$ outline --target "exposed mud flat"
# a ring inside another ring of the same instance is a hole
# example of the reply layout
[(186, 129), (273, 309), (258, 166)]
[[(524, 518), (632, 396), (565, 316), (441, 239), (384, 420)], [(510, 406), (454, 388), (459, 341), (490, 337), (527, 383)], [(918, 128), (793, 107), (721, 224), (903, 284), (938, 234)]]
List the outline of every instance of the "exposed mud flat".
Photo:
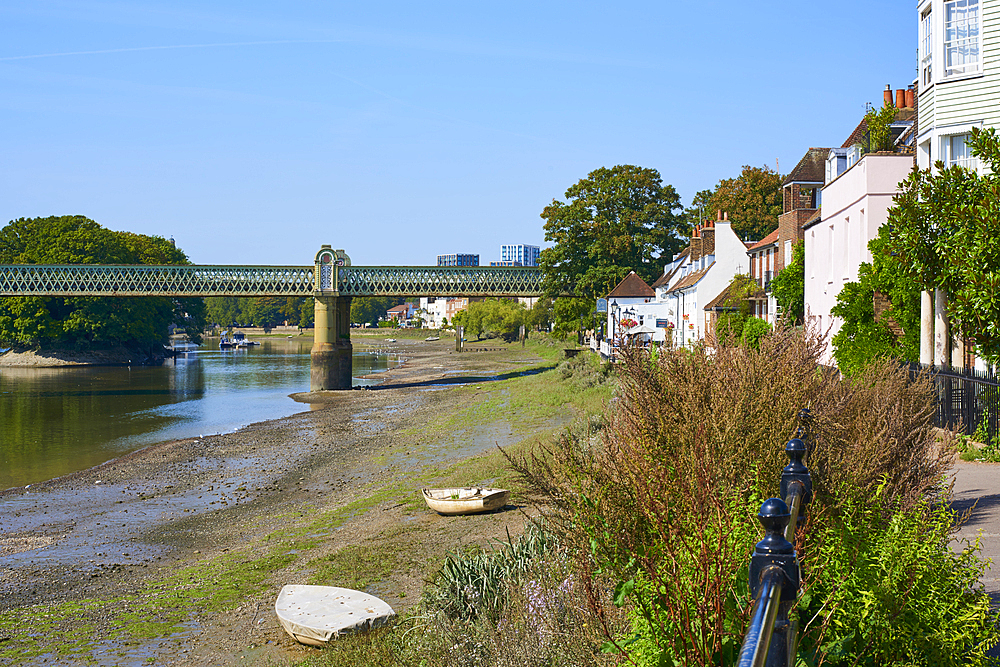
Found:
[[(383, 384), (365, 389), (296, 396), (311, 403), (306, 411), (284, 419), (254, 424), (235, 432), (154, 445), (86, 471), (36, 485), (0, 491), (0, 612), (76, 600), (110, 599), (137, 590), (168, 573), (235, 551), (257, 548), (268, 534), (329, 510), (365, 500), (387, 479), (404, 480), (396, 488), (321, 536), (323, 554), (351, 546), (385, 543), (404, 544), (409, 564), (370, 590), (400, 611), (417, 602), (428, 562), (440, 557), (441, 550), (521, 531), (525, 517), (516, 510), (472, 517), (446, 518), (422, 509), (418, 502), (421, 474), (429, 468), (470, 457), (525, 437), (503, 422), (465, 427), (460, 434), (429, 439), (413, 436), (428, 419), (460, 407), (462, 398), (447, 388), (470, 379), (455, 372), (467, 370), (481, 381), (521, 368), (529, 356), (512, 351), (501, 355), (460, 355), (449, 342), (400, 341), (394, 345), (407, 363), (377, 376)], [(267, 591), (219, 614), (194, 614), (189, 623), (161, 638), (136, 641), (110, 640), (75, 657), (46, 653), (43, 664), (245, 664), (246, 658), (266, 660), (308, 652), (283, 635), (273, 614), (273, 599), (281, 584), (301, 581), (271, 581)], [(92, 619), (95, 637), (111, 636), (113, 620)], [(0, 642), (0, 653), (11, 643)]]

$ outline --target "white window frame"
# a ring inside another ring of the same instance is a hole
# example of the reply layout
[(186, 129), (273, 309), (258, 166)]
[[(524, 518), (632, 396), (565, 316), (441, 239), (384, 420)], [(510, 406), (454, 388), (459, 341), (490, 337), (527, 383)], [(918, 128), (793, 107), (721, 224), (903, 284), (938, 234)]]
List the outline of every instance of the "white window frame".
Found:
[(933, 26), (934, 13), (933, 12), (933, 7), (929, 5), (926, 9), (922, 10), (920, 16), (920, 61), (919, 66), (922, 86), (928, 86), (933, 84), (933, 54), (934, 50), (933, 37), (934, 33)]
[[(941, 64), (942, 80), (975, 75), (981, 73), (981, 18), (981, 6), (979, 0), (945, 0), (942, 5), (942, 25), (941, 36), (942, 60)], [(965, 53), (960, 62), (951, 64), (950, 52), (957, 54)], [(955, 16), (949, 21), (949, 11), (955, 12)], [(951, 31), (952, 37), (948, 39)]]
[[(959, 166), (975, 171), (978, 169), (978, 160), (969, 153), (967, 140), (971, 136), (967, 133), (955, 133), (941, 136), (941, 152), (942, 160), (946, 167)], [(955, 140), (962, 139), (965, 147), (965, 157), (955, 157), (953, 150)]]
[(847, 153), (847, 165), (845, 171), (850, 168), (855, 164), (859, 162), (864, 155), (864, 148), (859, 142), (850, 146)]
[(940, 160), (947, 167), (957, 164), (975, 171), (980, 171), (981, 167), (978, 159), (970, 155), (965, 158), (956, 160), (951, 153), (952, 141), (957, 136), (971, 136), (971, 130), (975, 127), (982, 127), (982, 121), (971, 123), (964, 123), (937, 128), (936, 139), (937, 156), (936, 160)]

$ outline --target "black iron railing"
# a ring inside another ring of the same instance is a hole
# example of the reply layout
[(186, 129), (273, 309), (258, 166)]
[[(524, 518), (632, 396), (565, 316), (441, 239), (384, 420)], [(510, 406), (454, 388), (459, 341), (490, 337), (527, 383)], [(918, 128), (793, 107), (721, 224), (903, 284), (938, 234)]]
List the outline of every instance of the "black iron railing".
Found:
[(954, 430), (961, 427), (965, 434), (970, 436), (977, 432), (985, 436), (986, 445), (996, 438), (1000, 424), (1000, 381), (991, 373), (969, 369), (953, 369), (909, 363), (911, 374), (928, 371), (935, 386), (937, 400), (934, 426)]
[(757, 515), (765, 531), (765, 536), (756, 546), (750, 563), (749, 580), (753, 609), (751, 622), (742, 647), (738, 663), (739, 667), (793, 667), (796, 663), (798, 625), (796, 620), (789, 618), (789, 613), (797, 598), (800, 582), (799, 562), (793, 545), (796, 529), (805, 523), (804, 511), (812, 497), (812, 483), (808, 469), (802, 460), (807, 451), (805, 440), (808, 432), (809, 410), (805, 409), (800, 414), (801, 425), (797, 437), (787, 442), (786, 451), (791, 461), (782, 471), (780, 487), (782, 498), (772, 498), (765, 501)]

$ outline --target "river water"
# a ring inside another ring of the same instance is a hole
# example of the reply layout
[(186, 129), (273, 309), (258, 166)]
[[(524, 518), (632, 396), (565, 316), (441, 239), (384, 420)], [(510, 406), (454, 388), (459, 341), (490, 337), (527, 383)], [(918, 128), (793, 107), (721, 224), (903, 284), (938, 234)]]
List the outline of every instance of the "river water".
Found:
[[(189, 346), (184, 353), (158, 367), (0, 368), (0, 489), (31, 484), (85, 469), (156, 442), (232, 431), (246, 424), (284, 417), (310, 408), (289, 398), (288, 394), (310, 390), (310, 341), (291, 339), (263, 339), (260, 346), (238, 350), (219, 350), (215, 345)], [(398, 363), (393, 355), (355, 352), (353, 364), (354, 376), (383, 371)], [(355, 385), (372, 383), (355, 378)]]

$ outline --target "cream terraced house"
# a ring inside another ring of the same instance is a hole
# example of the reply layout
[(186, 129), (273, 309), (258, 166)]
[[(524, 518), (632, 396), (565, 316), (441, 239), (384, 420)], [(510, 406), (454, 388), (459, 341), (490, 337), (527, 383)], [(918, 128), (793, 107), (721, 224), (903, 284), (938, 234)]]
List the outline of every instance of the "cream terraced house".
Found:
[(917, 5), (919, 46), (918, 44), (917, 165), (921, 168), (931, 167), (940, 159), (947, 167), (956, 164), (978, 169), (977, 161), (969, 153), (966, 141), (972, 128), (1000, 127), (1000, 0), (925, 0)]

